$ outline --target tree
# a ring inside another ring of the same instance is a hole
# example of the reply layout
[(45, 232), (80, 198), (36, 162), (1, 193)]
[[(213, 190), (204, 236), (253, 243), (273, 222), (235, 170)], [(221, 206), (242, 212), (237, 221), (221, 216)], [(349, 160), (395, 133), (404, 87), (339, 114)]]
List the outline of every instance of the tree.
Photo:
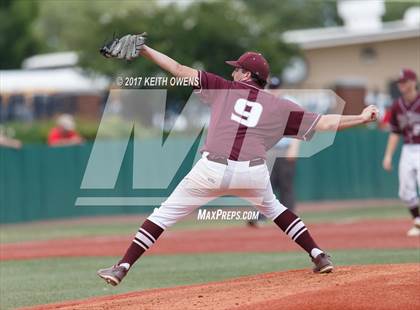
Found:
[(393, 1), (387, 0), (385, 3), (386, 8), (386, 12), (382, 19), (385, 21), (390, 21), (395, 20), (402, 19), (404, 14), (407, 9), (413, 6), (419, 5), (419, 3), (417, 0), (407, 1)]
[(22, 62), (27, 56), (35, 54), (39, 49), (39, 45), (32, 32), (32, 26), (34, 21), (37, 17), (38, 11), (38, 6), (37, 2), (32, 1), (14, 0), (1, 0), (0, 5), (0, 69), (7, 69), (16, 68), (20, 67)]
[(118, 2), (100, 1), (41, 1), (41, 14), (37, 29), (48, 50), (76, 50), (80, 52), (83, 66), (114, 76), (118, 73), (144, 75), (156, 74), (161, 71), (154, 65), (140, 59), (131, 63), (115, 60), (107, 60), (100, 57), (98, 50), (105, 40), (111, 38), (114, 31), (118, 35), (147, 31), (149, 35), (148, 44), (185, 64), (202, 68), (229, 77), (231, 70), (223, 61), (235, 59), (247, 50), (258, 50), (266, 55), (275, 71), (280, 71), (294, 50), (280, 41), (278, 32), (265, 30), (259, 18), (242, 1), (201, 1), (193, 2), (188, 6), (180, 6), (176, 2), (163, 5), (155, 1), (122, 1)]
[(244, 3), (251, 9), (254, 15), (259, 17), (259, 21), (264, 25), (266, 30), (281, 32), (288, 30), (333, 26), (341, 23), (337, 13), (336, 7), (337, 1), (333, 0), (315, 1), (317, 0), (297, 0), (289, 1), (267, 0), (260, 1), (252, 0), (240, 0)]

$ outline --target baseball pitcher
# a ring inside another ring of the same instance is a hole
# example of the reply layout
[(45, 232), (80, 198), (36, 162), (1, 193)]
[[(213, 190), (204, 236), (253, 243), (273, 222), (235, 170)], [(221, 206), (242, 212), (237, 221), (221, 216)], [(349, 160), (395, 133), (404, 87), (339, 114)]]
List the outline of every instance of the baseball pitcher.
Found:
[(266, 217), (270, 219), (295, 242), (307, 252), (315, 265), (313, 271), (317, 273), (330, 273), (333, 269), (333, 265), (329, 257), (314, 240), (302, 220), (278, 201), (273, 193), (265, 160), (267, 151), (284, 136), (305, 140), (310, 139), (316, 130), (323, 131), (342, 129), (376, 120), (378, 110), (373, 106), (369, 106), (359, 115), (344, 116), (340, 115), (321, 115), (307, 111), (291, 101), (277, 98), (263, 90), (269, 74), (269, 64), (260, 53), (248, 52), (235, 61), (226, 61), (233, 69), (231, 81), (209, 72), (197, 70), (181, 64), (169, 57), (145, 45), (145, 35), (140, 35), (127, 35), (108, 44), (101, 49), (101, 53), (110, 58), (131, 59), (141, 56), (151, 61), (174, 76), (181, 78), (196, 79), (199, 83), (195, 87), (195, 92), (203, 97), (211, 109), (209, 126), (204, 147), (201, 151), (202, 157), (162, 205), (153, 212), (140, 227), (123, 257), (112, 267), (99, 270), (98, 275), (108, 283), (115, 286), (119, 284), (142, 254), (149, 250), (165, 230), (201, 206), (219, 196), (232, 195), (243, 197), (255, 205)]
[(417, 192), (418, 187), (420, 191), (420, 93), (416, 90), (417, 78), (416, 73), (409, 69), (403, 69), (398, 80), (398, 86), (401, 96), (392, 105), (390, 111), (390, 124), (391, 132), (389, 136), (387, 145), (383, 161), (383, 168), (389, 172), (392, 168), (392, 157), (398, 145), (399, 137), (403, 137), (403, 145), (399, 165), (399, 197), (407, 206), (413, 218), (413, 226), (407, 233), (408, 236), (420, 236), (419, 198)]

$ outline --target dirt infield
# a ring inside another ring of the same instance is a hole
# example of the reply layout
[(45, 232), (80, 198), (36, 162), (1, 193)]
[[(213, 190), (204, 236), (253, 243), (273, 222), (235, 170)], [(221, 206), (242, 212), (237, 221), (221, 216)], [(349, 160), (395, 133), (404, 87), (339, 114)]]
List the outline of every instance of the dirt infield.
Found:
[[(160, 254), (242, 252), (262, 252), (293, 251), (298, 250), (297, 245), (289, 240), (287, 236), (274, 226), (259, 228), (240, 227), (193, 231), (168, 231), (151, 250), (147, 255)], [(370, 220), (351, 223), (334, 223), (308, 225), (313, 235), (322, 242), (322, 246), (327, 249), (344, 249), (367, 248), (371, 249), (380, 248), (413, 248), (420, 247), (420, 238), (407, 238), (405, 234), (411, 223), (407, 220), (388, 220), (374, 221)], [(0, 260), (10, 260), (55, 257), (94, 256), (116, 256), (121, 255), (131, 240), (132, 236), (111, 236), (107, 237), (78, 238), (18, 243), (0, 244)]]
[(326, 275), (315, 275), (308, 271), (301, 270), (271, 273), (234, 279), (226, 281), (197, 285), (151, 290), (118, 295), (94, 298), (80, 301), (73, 301), (57, 304), (39, 306), (25, 309), (134, 309), (242, 309), (376, 309), (420, 309), (420, 300), (418, 296), (418, 288), (420, 284), (420, 264), (402, 264), (400, 265), (379, 265), (338, 267), (334, 273)]

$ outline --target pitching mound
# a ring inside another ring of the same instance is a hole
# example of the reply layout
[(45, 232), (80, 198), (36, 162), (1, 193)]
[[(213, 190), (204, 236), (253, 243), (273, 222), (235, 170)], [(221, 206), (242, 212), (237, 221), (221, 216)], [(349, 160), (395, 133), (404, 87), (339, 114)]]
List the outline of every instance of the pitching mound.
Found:
[(315, 275), (307, 270), (280, 272), (244, 277), (226, 281), (199, 285), (150, 290), (146, 291), (96, 298), (37, 307), (30, 309), (151, 309), (251, 309), (378, 309), (420, 309), (420, 300), (418, 296), (418, 289), (420, 285), (420, 264), (403, 264), (401, 265), (377, 265), (338, 267), (334, 273), (325, 275)]

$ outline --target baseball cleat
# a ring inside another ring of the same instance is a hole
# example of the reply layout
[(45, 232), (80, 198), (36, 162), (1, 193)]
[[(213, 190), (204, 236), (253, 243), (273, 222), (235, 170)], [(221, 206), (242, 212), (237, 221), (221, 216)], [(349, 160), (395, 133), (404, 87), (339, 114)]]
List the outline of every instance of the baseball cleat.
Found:
[(312, 258), (312, 261), (315, 265), (313, 269), (313, 272), (316, 273), (328, 273), (332, 272), (334, 267), (333, 266), (332, 261), (329, 259), (331, 258), (328, 254), (322, 253), (315, 258)]
[(420, 217), (416, 217), (414, 220), (414, 226), (418, 228), (419, 230), (420, 228)]
[(415, 237), (420, 236), (420, 228), (416, 227), (418, 226), (413, 226), (409, 231), (408, 229), (407, 236), (411, 237)]
[(98, 270), (97, 273), (98, 276), (103, 279), (109, 284), (113, 286), (117, 286), (122, 280), (126, 275), (128, 271), (125, 267), (121, 266), (116, 266), (115, 264), (114, 266), (107, 268)]
[(418, 217), (414, 219), (413, 223), (413, 227), (407, 232), (407, 236), (411, 237), (415, 237), (420, 236), (420, 218)]

